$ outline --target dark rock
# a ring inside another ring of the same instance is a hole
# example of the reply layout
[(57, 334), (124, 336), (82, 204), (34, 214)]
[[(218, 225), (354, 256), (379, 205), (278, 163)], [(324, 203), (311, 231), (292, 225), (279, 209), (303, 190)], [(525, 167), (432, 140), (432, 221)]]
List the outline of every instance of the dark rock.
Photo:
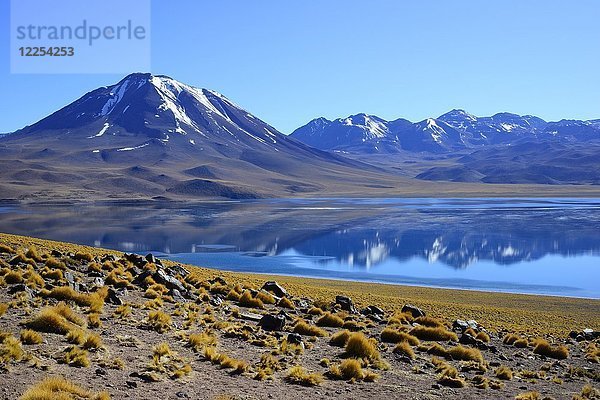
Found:
[(211, 284), (219, 283), (221, 285), (226, 286), (227, 284), (226, 280), (223, 278), (219, 276), (207, 281)]
[(290, 320), (290, 321), (294, 319), (284, 310), (280, 310), (278, 314), (279, 315), (283, 316), (286, 320)]
[(336, 304), (340, 305), (341, 309), (350, 313), (358, 313), (358, 312), (352, 301), (349, 297), (345, 296), (337, 295), (335, 301)]
[(127, 382), (126, 380), (126, 384), (128, 388), (137, 388), (137, 382), (128, 380)]
[(32, 289), (25, 285), (26, 284), (20, 283), (22, 284), (15, 284), (10, 286), (8, 290), (8, 294), (14, 294), (20, 292), (25, 292), (30, 300), (36, 296), (36, 292)]
[(154, 255), (151, 253), (150, 253), (146, 255), (145, 258), (148, 263), (152, 263), (152, 264), (156, 263), (156, 259)]
[(100, 261), (103, 263), (109, 261), (113, 262), (117, 260), (117, 258), (116, 256), (111, 254), (107, 254), (102, 257)]
[(134, 276), (132, 283), (139, 286), (145, 287), (147, 286), (144, 281), (147, 279), (145, 278), (152, 276), (152, 272), (147, 270), (144, 270), (141, 274)]
[(471, 335), (469, 334), (462, 334), (459, 339), (459, 343), (469, 345), (476, 345), (477, 343), (477, 339)]
[(376, 314), (370, 314), (366, 316), (374, 322), (378, 322), (379, 323), (384, 321), (384, 319), (382, 315)]
[(109, 287), (106, 299), (106, 302), (110, 304), (117, 305), (121, 305), (124, 303), (113, 288)]
[(284, 288), (275, 281), (268, 281), (263, 284), (263, 285), (261, 289), (265, 290), (274, 294), (279, 297), (282, 297), (287, 296), (287, 292), (285, 288)]
[(294, 299), (294, 301), (296, 308), (301, 309), (306, 309), (309, 307), (309, 303), (305, 300), (301, 299)]
[(594, 340), (598, 338), (600, 338), (600, 331), (594, 331), (594, 330), (590, 328), (586, 328), (582, 331), (584, 338), (585, 336), (586, 340)]
[(173, 299), (174, 301), (178, 302), (182, 302), (186, 300), (177, 289), (171, 289), (169, 293), (169, 294)]
[(63, 256), (62, 252), (61, 252), (57, 250), (52, 250), (51, 252), (51, 256), (57, 258), (61, 258)]
[(378, 315), (382, 316), (385, 314), (384, 310), (379, 307), (371, 305), (362, 310), (362, 314), (365, 315)]
[(100, 277), (96, 277), (92, 280), (91, 285), (96, 287), (100, 287), (104, 286), (104, 280)]
[(171, 266), (170, 270), (174, 275), (178, 275), (182, 277), (183, 278), (187, 277), (190, 273), (186, 268), (181, 265), (176, 265), (172, 267)]
[(406, 304), (402, 307), (401, 312), (404, 313), (411, 313), (414, 319), (415, 318), (419, 317), (423, 317), (427, 314), (419, 308), (413, 305), (409, 304)]
[(106, 375), (107, 371), (105, 369), (101, 368), (97, 368), (95, 371), (96, 375), (102, 375), (100, 376)]
[(570, 331), (569, 336), (570, 338), (575, 339), (579, 333), (575, 331)]
[(300, 334), (296, 333), (289, 333), (287, 336), (287, 342), (291, 344), (295, 344), (300, 345), (304, 342), (302, 342), (302, 337)]
[(218, 294), (211, 296), (209, 302), (211, 305), (216, 307), (222, 305), (224, 300), (222, 296)]
[(128, 261), (139, 267), (144, 267), (148, 262), (145, 258), (140, 255), (132, 253), (124, 253), (124, 258)]
[(453, 330), (458, 330), (462, 332), (463, 331), (469, 328), (469, 326), (467, 322), (463, 320), (458, 319), (454, 321), (452, 326)]
[(186, 393), (181, 391), (176, 393), (176, 397), (181, 398), (183, 398), (188, 399), (189, 397), (190, 396)]
[(158, 283), (162, 284), (166, 287), (171, 290), (176, 288), (184, 297), (189, 298), (189, 292), (178, 279), (172, 276), (168, 275), (164, 269), (160, 268), (153, 275), (153, 279)]
[(69, 271), (66, 271), (63, 273), (65, 281), (67, 282), (69, 286), (73, 287), (75, 283), (75, 279), (73, 273)]
[(279, 314), (277, 315), (267, 314), (261, 317), (259, 322), (259, 326), (265, 330), (270, 331), (279, 331), (283, 330), (284, 326), (285, 326), (286, 320), (285, 316)]
[(239, 315), (239, 317), (243, 319), (252, 321), (256, 322), (260, 322), (263, 318), (263, 315), (258, 314), (249, 312), (240, 312)]

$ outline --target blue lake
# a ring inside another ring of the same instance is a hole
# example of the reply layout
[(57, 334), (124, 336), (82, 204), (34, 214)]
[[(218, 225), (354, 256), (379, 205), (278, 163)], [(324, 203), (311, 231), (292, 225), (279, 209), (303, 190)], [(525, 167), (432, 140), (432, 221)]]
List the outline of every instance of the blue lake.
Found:
[(152, 252), (176, 261), (228, 270), (468, 289), (600, 298), (600, 199), (278, 199), (266, 200), (138, 205), (120, 205), (105, 203), (66, 206), (26, 205), (0, 207), (0, 231), (141, 253)]

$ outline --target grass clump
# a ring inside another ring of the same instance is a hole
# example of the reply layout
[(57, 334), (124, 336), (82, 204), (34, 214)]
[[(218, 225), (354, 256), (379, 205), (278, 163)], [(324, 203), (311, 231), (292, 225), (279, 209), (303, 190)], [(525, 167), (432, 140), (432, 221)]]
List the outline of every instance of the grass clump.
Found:
[(461, 388), (465, 386), (466, 382), (460, 377), (457, 369), (439, 358), (433, 357), (431, 361), (436, 368), (436, 372), (438, 372), (437, 382), (442, 385), (455, 388)]
[(293, 384), (297, 384), (305, 386), (314, 386), (318, 385), (322, 383), (324, 379), (321, 373), (309, 373), (306, 369), (301, 366), (297, 365), (292, 367), (288, 372), (285, 378), (286, 381)]
[(0, 303), (0, 317), (1, 317), (5, 314), (8, 309), (8, 304), (4, 303)]
[(312, 325), (303, 320), (299, 320), (294, 327), (293, 332), (303, 335), (323, 337), (327, 336), (327, 332), (319, 327)]
[(43, 339), (42, 335), (39, 333), (35, 331), (30, 329), (25, 329), (27, 330), (22, 330), (20, 334), (20, 339), (23, 344), (29, 345), (38, 344), (42, 343)]
[(531, 392), (526, 392), (519, 394), (516, 397), (515, 395), (515, 400), (539, 400), (540, 398), (540, 393), (536, 391), (529, 391)]
[(88, 352), (87, 351), (76, 346), (72, 346), (65, 349), (63, 361), (66, 365), (77, 367), (89, 367), (90, 363), (88, 356)]
[(83, 349), (93, 351), (97, 350), (101, 348), (102, 348), (103, 344), (101, 337), (97, 334), (93, 333), (89, 333), (85, 338), (82, 344), (81, 345)]
[(3, 244), (0, 244), (0, 253), (13, 254), (14, 254), (15, 250), (11, 247)]
[(247, 289), (241, 296), (239, 300), (239, 305), (242, 306), (252, 308), (264, 308), (264, 303), (258, 298), (253, 298), (251, 292)]
[(24, 280), (23, 275), (21, 271), (17, 270), (18, 271), (11, 271), (4, 275), (4, 281), (8, 284), (19, 284), (24, 282)]
[(93, 257), (91, 254), (82, 252), (76, 252), (73, 258), (76, 260), (81, 261), (85, 261), (89, 262), (93, 261)]
[(489, 343), (491, 339), (489, 335), (485, 332), (484, 331), (480, 331), (475, 337), (476, 337), (476, 339), (480, 340), (486, 343)]
[(295, 309), (295, 305), (294, 304), (291, 300), (286, 297), (282, 297), (278, 303), (277, 305), (280, 307), (290, 309)]
[(308, 311), (308, 314), (311, 315), (323, 315), (324, 313), (324, 311), (320, 308), (312, 306)]
[(65, 303), (61, 303), (54, 307), (48, 307), (43, 309), (32, 319), (23, 324), (28, 328), (40, 332), (54, 333), (61, 334), (66, 334), (71, 331), (86, 326), (85, 320), (68, 307)]
[(563, 345), (556, 346), (552, 346), (549, 342), (544, 339), (539, 339), (535, 341), (535, 346), (532, 353), (542, 355), (556, 359), (564, 359), (568, 358), (569, 354), (568, 348)]
[(100, 314), (98, 313), (90, 313), (92, 314), (88, 314), (88, 326), (91, 328), (98, 328), (102, 326), (102, 323), (100, 319)]
[(334, 346), (340, 347), (344, 347), (346, 344), (351, 334), (350, 330), (345, 329), (337, 332), (332, 335), (330, 340), (329, 343)]
[(201, 351), (205, 348), (209, 346), (216, 346), (217, 342), (217, 339), (215, 335), (210, 333), (204, 332), (198, 333), (190, 334), (188, 338), (188, 344), (195, 352)]
[[(172, 351), (166, 342), (163, 342), (153, 347), (152, 352), (151, 361), (147, 368), (148, 372), (154, 371), (168, 375), (172, 379), (178, 379), (190, 374), (192, 370), (191, 366), (182, 358), (176, 353)], [(159, 380), (159, 377), (153, 377), (153, 380)]]
[(357, 358), (364, 359), (371, 361), (375, 361), (380, 359), (380, 355), (377, 349), (376, 342), (374, 339), (370, 339), (365, 336), (362, 332), (356, 332), (351, 334), (347, 341), (345, 348), (345, 353), (347, 357)]
[(419, 325), (436, 328), (437, 327), (445, 327), (444, 322), (436, 318), (427, 316), (422, 316), (414, 319), (413, 323), (414, 322), (418, 323)]
[(21, 342), (11, 334), (10, 334), (0, 338), (0, 365), (15, 361), (19, 361), (23, 358), (24, 354), (23, 350), (21, 346)]
[[(592, 342), (587, 345), (585, 352), (585, 356), (586, 360), (592, 363), (599, 363), (600, 361), (600, 350), (596, 344)], [(0, 305), (0, 317), (2, 313), (1, 310), (1, 303)]]
[(448, 350), (441, 345), (437, 343), (432, 343), (430, 344), (426, 344), (420, 345), (417, 349), (417, 350), (425, 352), (428, 354), (436, 356), (444, 357), (448, 357)]
[(158, 310), (154, 310), (149, 312), (147, 319), (148, 326), (152, 329), (160, 333), (163, 333), (167, 331), (171, 328), (172, 320), (170, 315), (162, 311)]
[(448, 350), (448, 354), (455, 360), (472, 361), (478, 362), (481, 365), (485, 364), (483, 356), (479, 350), (475, 348), (466, 347), (460, 345), (452, 347)]
[(56, 299), (60, 301), (70, 301), (80, 306), (90, 307), (89, 308), (91, 312), (101, 312), (107, 292), (107, 288), (102, 288), (95, 292), (87, 294), (78, 292), (68, 286), (59, 286), (61, 287), (56, 287), (49, 291), (44, 290), (41, 294), (45, 297), (48, 297)]
[(20, 398), (20, 400), (48, 400), (52, 399), (61, 400), (110, 400), (110, 396), (107, 392), (93, 393), (86, 390), (62, 377), (47, 377), (33, 386), (27, 389), (25, 393)]
[(504, 366), (500, 366), (495, 370), (495, 374), (498, 379), (505, 380), (512, 380), (513, 376), (513, 372), (510, 367)]
[(414, 351), (408, 341), (401, 341), (394, 347), (393, 352), (393, 353), (402, 355), (407, 357), (411, 359), (415, 359), (415, 355)]
[(410, 330), (409, 334), (418, 338), (419, 339), (429, 341), (457, 341), (458, 339), (457, 335), (453, 332), (449, 331), (443, 327), (430, 327), (419, 325)]
[(387, 327), (382, 330), (380, 337), (383, 342), (394, 343), (398, 343), (404, 341), (408, 342), (411, 346), (417, 346), (421, 343), (418, 338), (408, 333), (389, 327)]
[(317, 319), (316, 323), (318, 326), (333, 327), (342, 327), (344, 324), (344, 320), (336, 315), (329, 312), (324, 313), (321, 317)]
[(265, 304), (275, 304), (276, 302), (275, 298), (269, 293), (261, 291), (257, 293), (256, 298), (260, 300)]
[(116, 318), (120, 319), (124, 319), (129, 317), (132, 313), (132, 309), (131, 305), (127, 304), (123, 304), (118, 306), (115, 310), (113, 314)]

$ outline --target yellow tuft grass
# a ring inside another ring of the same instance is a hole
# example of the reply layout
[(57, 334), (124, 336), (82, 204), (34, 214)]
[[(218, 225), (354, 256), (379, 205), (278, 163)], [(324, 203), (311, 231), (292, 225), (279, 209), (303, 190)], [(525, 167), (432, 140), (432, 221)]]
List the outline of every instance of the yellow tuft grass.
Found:
[(327, 312), (315, 321), (318, 326), (333, 327), (342, 327), (344, 324), (344, 320), (338, 316), (329, 312)]
[(305, 386), (315, 386), (320, 384), (324, 381), (322, 374), (318, 373), (309, 373), (306, 369), (301, 366), (297, 365), (292, 367), (288, 372), (285, 378), (286, 381), (290, 383), (297, 384)]
[(430, 327), (419, 325), (410, 330), (409, 334), (418, 338), (419, 339), (429, 341), (457, 341), (458, 339), (457, 335), (453, 332), (447, 330), (443, 327)]
[(39, 333), (35, 331), (30, 329), (25, 329), (27, 330), (22, 330), (20, 334), (20, 339), (23, 344), (30, 345), (42, 343), (43, 339), (42, 335)]
[(346, 344), (345, 349), (345, 355), (348, 357), (366, 359), (371, 361), (380, 360), (380, 355), (377, 349), (376, 342), (374, 339), (370, 339), (365, 336), (362, 332), (355, 332), (350, 335)]
[(480, 340), (486, 343), (489, 343), (491, 339), (489, 335), (485, 332), (481, 331), (476, 335), (476, 339)]
[(451, 365), (440, 359), (433, 357), (431, 361), (434, 365), (438, 373), (437, 382), (442, 385), (445, 386), (457, 388), (461, 388), (465, 386), (466, 382), (460, 377), (457, 369)]
[(264, 308), (264, 303), (258, 298), (253, 298), (251, 292), (247, 289), (241, 296), (239, 300), (239, 305), (242, 306), (252, 308)]
[(62, 361), (70, 366), (79, 367), (89, 367), (90, 363), (88, 356), (88, 351), (81, 349), (76, 346), (72, 346), (65, 349), (64, 358)]
[(299, 320), (294, 327), (293, 332), (298, 333), (302, 335), (323, 337), (327, 336), (327, 332), (319, 327), (312, 325), (303, 320)]
[(515, 396), (515, 400), (538, 400), (542, 397), (540, 397), (540, 393), (536, 391), (529, 391), (531, 392), (526, 392), (519, 394)]
[(485, 363), (483, 356), (479, 350), (475, 348), (466, 347), (459, 345), (448, 349), (448, 353), (453, 359), (458, 360), (471, 361), (475, 361), (482, 365)]
[(102, 323), (100, 319), (100, 314), (98, 313), (92, 313), (88, 314), (88, 326), (91, 328), (98, 328), (102, 326)]
[(382, 341), (390, 343), (396, 343), (404, 341), (408, 342), (411, 346), (417, 346), (421, 343), (418, 338), (410, 334), (390, 327), (385, 327), (382, 331), (380, 336)]
[(19, 361), (23, 358), (24, 354), (23, 350), (21, 346), (21, 342), (11, 334), (2, 339), (0, 342), (0, 365), (14, 361)]
[(20, 400), (84, 400), (110, 400), (110, 396), (107, 392), (93, 393), (86, 390), (62, 377), (47, 377), (28, 389), (20, 398)]
[(544, 339), (537, 339), (535, 342), (535, 346), (533, 350), (533, 354), (538, 354), (557, 359), (564, 359), (568, 358), (569, 354), (568, 348), (563, 345), (556, 346), (552, 346), (549, 342)]
[(104, 287), (95, 292), (87, 294), (77, 292), (72, 288), (68, 286), (59, 286), (61, 287), (56, 287), (49, 291), (44, 290), (41, 294), (45, 297), (48, 297), (56, 299), (60, 301), (71, 301), (80, 306), (88, 306), (91, 312), (101, 312), (107, 292), (107, 288)]
[(209, 346), (216, 346), (217, 342), (217, 338), (214, 334), (205, 332), (190, 334), (188, 338), (188, 345), (195, 351), (201, 351), (205, 348)]
[(334, 346), (340, 347), (344, 347), (346, 344), (351, 334), (351, 332), (346, 329), (337, 332), (332, 335), (330, 340), (329, 343)]
[(286, 297), (282, 297), (278, 303), (277, 305), (280, 307), (290, 309), (295, 309), (295, 305), (294, 304), (291, 300)]
[(513, 377), (513, 372), (510, 367), (504, 366), (500, 366), (495, 370), (495, 374), (498, 379), (505, 380), (511, 380)]
[(408, 341), (401, 341), (394, 347), (393, 352), (394, 353), (403, 355), (411, 359), (415, 359), (415, 355), (414, 351)]
[(147, 319), (148, 326), (152, 329), (160, 333), (164, 333), (171, 328), (172, 321), (171, 316), (162, 311), (158, 310), (154, 310), (149, 312)]
[(24, 282), (24, 280), (23, 275), (21, 271), (17, 270), (18, 271), (11, 271), (4, 275), (4, 281), (8, 284), (19, 284)]
[(274, 297), (270, 294), (266, 292), (260, 291), (256, 296), (256, 298), (260, 300), (265, 304), (275, 304), (276, 302)]
[(83, 349), (94, 351), (99, 349), (103, 347), (103, 343), (101, 337), (97, 334), (93, 333), (89, 333), (85, 338), (85, 339), (81, 345)]
[(436, 318), (427, 316), (422, 316), (414, 319), (414, 322), (418, 323), (420, 325), (436, 328), (434, 327), (445, 327), (444, 322)]
[(308, 311), (308, 314), (311, 315), (323, 315), (324, 313), (324, 311), (320, 308), (312, 306)]
[(8, 309), (8, 304), (4, 303), (0, 303), (0, 317), (1, 317), (5, 314)]
[(86, 326), (85, 320), (63, 303), (59, 303), (57, 306), (44, 308), (32, 319), (24, 323), (26, 327), (39, 332), (66, 334), (72, 330)]

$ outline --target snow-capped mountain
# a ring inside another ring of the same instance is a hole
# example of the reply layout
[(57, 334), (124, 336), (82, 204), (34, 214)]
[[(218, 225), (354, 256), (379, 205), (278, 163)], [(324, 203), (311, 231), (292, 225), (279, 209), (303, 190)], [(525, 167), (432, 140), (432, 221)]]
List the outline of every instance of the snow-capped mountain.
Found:
[[(509, 113), (499, 113), (489, 117), (477, 117), (463, 110), (455, 109), (436, 118), (431, 118), (415, 123), (403, 119), (389, 121), (373, 116), (358, 115), (331, 121), (321, 117), (294, 131), (291, 136), (312, 146), (325, 150), (362, 154), (381, 153), (397, 153), (403, 151), (441, 153), (459, 150), (475, 149), (485, 146), (504, 144), (514, 144), (526, 141), (542, 141), (546, 140), (565, 141), (579, 141), (600, 140), (600, 125), (597, 120), (587, 121), (574, 121), (564, 120), (557, 122), (547, 122), (537, 117), (529, 115), (521, 116)], [(376, 123), (366, 123), (365, 118)], [(357, 120), (358, 116), (365, 116)]]
[[(336, 172), (345, 174), (349, 186), (353, 178), (370, 182), (384, 175), (377, 168), (314, 148), (283, 134), (215, 91), (192, 87), (166, 76), (136, 73), (127, 76), (116, 84), (91, 91), (72, 103), (34, 124), (0, 138), (0, 177), (5, 177), (0, 182), (19, 182), (28, 174), (29, 181), (42, 188), (49, 183), (88, 190), (105, 189), (112, 192), (126, 190), (159, 196), (184, 195), (239, 197), (256, 197), (275, 193), (317, 192), (324, 189), (326, 181), (340, 183), (338, 178), (332, 178)], [(14, 186), (19, 194), (24, 186)]]

